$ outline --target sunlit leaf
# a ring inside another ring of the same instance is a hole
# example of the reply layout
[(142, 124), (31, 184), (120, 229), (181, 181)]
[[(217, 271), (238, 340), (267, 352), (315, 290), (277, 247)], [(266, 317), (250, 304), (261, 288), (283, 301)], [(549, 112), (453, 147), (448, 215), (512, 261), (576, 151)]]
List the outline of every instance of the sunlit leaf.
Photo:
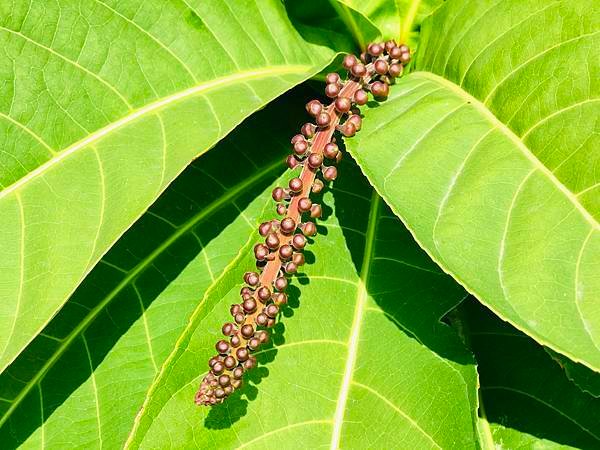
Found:
[(593, 1), (568, 0), (559, 2), (506, 0), (449, 2), (435, 12), (425, 23), (415, 71), (395, 85), (388, 101), (365, 111), (365, 125), (359, 136), (348, 145), (373, 185), (403, 220), (435, 261), (498, 315), (547, 346), (595, 370), (600, 371), (600, 186), (599, 182), (600, 146), (598, 127), (600, 55), (600, 12)]

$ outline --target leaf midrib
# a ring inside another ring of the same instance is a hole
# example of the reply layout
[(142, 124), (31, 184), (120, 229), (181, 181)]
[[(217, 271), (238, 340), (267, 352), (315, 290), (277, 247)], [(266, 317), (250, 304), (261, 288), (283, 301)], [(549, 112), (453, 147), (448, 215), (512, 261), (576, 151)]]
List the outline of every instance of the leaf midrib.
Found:
[(42, 380), (47, 373), (67, 350), (77, 337), (83, 334), (88, 327), (110, 302), (158, 257), (176, 241), (201, 221), (226, 205), (239, 194), (250, 188), (271, 173), (282, 167), (281, 159), (277, 159), (265, 168), (228, 190), (225, 195), (216, 200), (187, 221), (151, 253), (137, 264), (117, 286), (95, 307), (91, 311), (63, 340), (55, 352), (12, 401), (11, 406), (0, 419), (0, 429), (29, 392)]
[(482, 102), (452, 82), (434, 73), (425, 71), (414, 71), (413, 75), (427, 78), (447, 88), (460, 97), (465, 99), (469, 103), (487, 119), (491, 124), (508, 138), (538, 170), (548, 178), (567, 198), (580, 213), (587, 222), (596, 230), (600, 230), (600, 223), (583, 206), (578, 200), (574, 193), (569, 190), (556, 176), (549, 168), (545, 166), (514, 132), (505, 124), (498, 119)]
[(0, 192), (0, 200), (23, 187), (38, 177), (44, 174), (63, 160), (83, 149), (89, 145), (100, 140), (109, 134), (133, 122), (139, 118), (160, 110), (173, 103), (204, 92), (251, 79), (257, 79), (288, 74), (303, 74), (308, 72), (314, 67), (309, 65), (282, 65), (280, 66), (269, 66), (257, 69), (247, 70), (211, 80), (163, 98), (136, 110), (114, 122), (92, 133), (88, 136), (64, 149), (58, 151), (56, 155)]

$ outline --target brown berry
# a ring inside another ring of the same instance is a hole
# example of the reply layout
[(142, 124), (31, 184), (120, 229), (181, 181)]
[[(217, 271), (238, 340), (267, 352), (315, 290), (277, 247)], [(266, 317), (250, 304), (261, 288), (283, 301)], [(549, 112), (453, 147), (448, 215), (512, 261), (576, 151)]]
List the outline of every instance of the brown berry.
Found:
[(300, 250), (304, 248), (306, 245), (306, 237), (302, 234), (295, 234), (292, 239), (292, 245), (296, 250)]
[[(322, 216), (322, 209), (321, 205), (317, 204), (313, 204), (310, 211), (310, 214), (312, 218), (318, 218)], [(337, 175), (337, 169), (334, 167), (330, 167), (325, 170), (334, 169), (335, 169), (335, 175)], [(336, 178), (332, 178), (332, 180), (334, 179)], [(332, 172), (331, 170), (330, 173)]]
[(393, 77), (397, 77), (401, 75), (403, 71), (403, 66), (400, 64), (391, 64), (388, 71), (390, 76)]
[(276, 290), (280, 291), (280, 292), (285, 290), (287, 288), (288, 284), (287, 278), (283, 277), (277, 277), (273, 284)]
[(319, 168), (321, 165), (323, 161), (323, 157), (321, 155), (316, 153), (312, 153), (309, 157), (308, 160), (308, 164), (310, 168), (315, 169)]
[(326, 144), (323, 151), (324, 156), (329, 159), (335, 159), (339, 151), (337, 144), (331, 142), (327, 144)]
[(226, 354), (229, 350), (230, 347), (228, 342), (225, 340), (219, 340), (215, 346), (216, 350), (221, 354)]
[(311, 123), (306, 123), (302, 126), (301, 131), (302, 135), (303, 135), (307, 138), (311, 138), (314, 136), (316, 129), (315, 125)]
[(323, 105), (317, 100), (310, 100), (306, 105), (306, 109), (308, 113), (309, 114), (314, 117), (316, 117), (323, 109)]
[(381, 59), (378, 59), (374, 64), (374, 68), (377, 73), (381, 75), (385, 75), (388, 71), (388, 65), (386, 61)]
[(291, 234), (296, 228), (296, 224), (294, 220), (290, 217), (286, 217), (286, 218), (282, 220), (280, 225), (281, 229), (281, 231), (285, 234)]
[(352, 105), (350, 99), (349, 99), (345, 97), (338, 97), (335, 101), (335, 106), (336, 110), (342, 113), (345, 113), (349, 111)]
[(248, 359), (249, 353), (247, 349), (243, 347), (242, 347), (236, 350), (236, 356), (238, 360), (242, 362)]
[(293, 178), (289, 181), (289, 186), (290, 190), (294, 193), (298, 193), (302, 190), (303, 186), (303, 183), (301, 179), (297, 177)]
[(303, 232), (305, 236), (311, 237), (316, 235), (317, 234), (317, 230), (316, 225), (312, 222), (307, 222), (303, 224), (302, 229)]
[(279, 251), (279, 255), (282, 260), (289, 260), (292, 256), (293, 252), (293, 248), (289, 244), (285, 244), (280, 247)]
[(356, 104), (361, 105), (365, 105), (368, 101), (368, 94), (362, 89), (357, 90), (354, 95), (354, 100)]
[(254, 328), (249, 324), (247, 324), (243, 326), (240, 331), (243, 337), (247, 339), (248, 339), (253, 336), (254, 332)]
[(345, 69), (349, 70), (358, 62), (355, 56), (350, 54), (344, 57), (342, 64)]
[(311, 206), (312, 206), (312, 202), (309, 197), (304, 197), (299, 199), (298, 204), (298, 210), (302, 213), (309, 211)]
[(248, 314), (252, 313), (256, 310), (257, 306), (257, 305), (256, 301), (252, 298), (248, 299), (247, 299), (242, 303), (244, 311)]
[(326, 75), (325, 80), (327, 84), (334, 84), (339, 82), (340, 81), (340, 77), (338, 73), (333, 72)]
[(329, 126), (331, 119), (330, 115), (326, 112), (321, 112), (316, 118), (316, 122), (319, 127), (325, 127)]
[(339, 84), (335, 83), (331, 83), (326, 85), (325, 90), (325, 95), (330, 98), (334, 98), (338, 96), (340, 91), (340, 87)]
[(279, 237), (278, 237), (277, 233), (272, 232), (267, 235), (267, 236), (265, 240), (265, 243), (269, 249), (274, 250), (278, 248), (280, 243)]
[(364, 76), (367, 72), (365, 65), (360, 63), (357, 63), (352, 67), (351, 71), (352, 75), (359, 78)]
[(234, 335), (233, 334), (235, 330), (235, 325), (231, 323), (225, 323), (222, 328), (222, 331), (223, 335), (228, 336)]

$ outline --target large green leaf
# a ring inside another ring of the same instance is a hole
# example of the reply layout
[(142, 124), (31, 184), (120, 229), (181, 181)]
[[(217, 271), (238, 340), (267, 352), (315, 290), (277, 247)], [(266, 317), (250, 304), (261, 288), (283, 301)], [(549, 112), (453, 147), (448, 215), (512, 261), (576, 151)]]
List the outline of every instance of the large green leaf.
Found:
[(331, 212), (310, 249), (310, 260), (316, 259), (293, 284), (291, 308), (283, 312), (283, 322), (276, 326), (272, 346), (260, 351), (260, 367), (251, 373), (244, 388), (221, 405), (210, 409), (198, 409), (192, 401), (219, 333), (220, 325), (226, 319), (228, 305), (238, 299), (240, 273), (252, 266), (251, 241), (238, 260), (228, 268), (206, 294), (150, 390), (128, 442), (130, 448), (315, 448), (327, 446), (345, 448), (470, 448), (475, 446), (473, 417), (476, 401), (476, 379), (471, 357), (453, 331), (438, 320), (464, 296), (464, 292), (429, 260), (377, 195), (373, 193), (354, 165), (342, 164), (342, 177), (323, 199)]
[[(206, 290), (233, 259), (255, 231), (255, 224), (265, 205), (264, 199), (253, 199), (284, 170), (283, 160), (289, 146), (289, 130), (297, 127), (303, 115), (301, 110), (288, 115), (285, 96), (238, 128), (211, 152), (195, 162), (179, 176), (150, 209), (101, 260), (57, 316), (0, 377), (0, 442), (9, 447), (24, 443), (24, 447), (61, 448), (118, 448), (122, 446), (150, 384)], [(270, 133), (258, 140), (256, 131), (266, 123), (270, 123)]]
[(600, 299), (600, 147), (598, 121), (600, 82), (600, 11), (594, 1), (569, 0), (553, 2), (504, 0), (448, 2), (425, 22), (415, 72), (402, 79), (392, 90), (390, 101), (367, 110), (364, 130), (349, 145), (367, 176), (436, 262), (497, 314), (547, 346), (595, 370), (600, 370)]
[(55, 2), (37, 1), (0, 3), (0, 45), (4, 51), (0, 63), (0, 147), (0, 249), (0, 370), (6, 367), (45, 324), (104, 253), (192, 159), (207, 150), (249, 114), (324, 67), (334, 55), (333, 49), (303, 40), (288, 19), (284, 6), (277, 0), (245, 1), (205, 1), (63, 0)]
[(567, 378), (561, 369), (535, 341), (501, 321), (490, 312), (474, 301), (469, 301), (461, 306), (463, 330), (469, 339), (476, 358), (480, 380), (481, 403), (480, 407), (481, 423), (481, 447), (486, 450), (503, 449), (539, 449), (570, 448), (591, 449), (600, 447), (600, 400), (582, 392)]
[(373, 0), (369, 1), (359, 0), (339, 0), (342, 2), (356, 9), (374, 22), (380, 29), (385, 39), (397, 39), (402, 42), (412, 45), (416, 43), (421, 22), (426, 16), (430, 14), (442, 4), (444, 0)]

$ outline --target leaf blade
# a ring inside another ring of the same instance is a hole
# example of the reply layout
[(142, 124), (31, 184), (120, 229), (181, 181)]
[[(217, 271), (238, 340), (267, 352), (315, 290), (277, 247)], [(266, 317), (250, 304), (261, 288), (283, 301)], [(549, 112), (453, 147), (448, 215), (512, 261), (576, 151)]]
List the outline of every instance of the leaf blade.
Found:
[[(578, 199), (574, 187), (577, 182), (594, 189), (593, 177), (585, 167), (600, 156), (593, 146), (595, 132), (587, 115), (580, 112), (596, 103), (580, 100), (587, 97), (594, 99), (599, 86), (587, 84), (586, 71), (594, 72), (596, 66), (589, 38), (597, 40), (597, 16), (576, 20), (585, 6), (575, 2), (521, 4), (508, 1), (496, 3), (475, 2), (441, 7), (430, 19), (423, 35), (422, 53), (417, 57), (417, 69), (393, 89), (389, 102), (369, 111), (364, 133), (348, 146), (369, 178), (435, 261), (497, 314), (538, 341), (597, 371), (600, 365), (596, 327), (597, 315), (590, 306), (600, 293), (600, 287), (593, 273), (598, 266), (597, 249), (600, 232), (595, 205)], [(574, 88), (575, 96), (566, 96), (561, 83), (546, 84), (561, 50), (561, 42), (577, 43), (578, 47), (569, 49), (574, 61), (581, 61), (581, 65), (563, 70), (555, 77)], [(521, 52), (509, 50), (510, 64), (503, 64), (513, 38), (534, 32), (544, 18), (549, 31), (535, 36), (535, 43)], [(578, 111), (573, 127), (560, 136), (562, 111)], [(580, 150), (580, 160), (566, 172), (555, 171), (559, 161)], [(539, 132), (550, 124), (555, 130), (548, 134), (557, 151), (551, 152)], [(558, 11), (568, 25), (561, 36), (560, 23), (551, 19)], [(444, 33), (460, 27), (463, 31), (443, 40)], [(377, 147), (366, 139), (376, 132), (379, 140)], [(557, 327), (555, 317), (562, 317), (561, 327)]]

